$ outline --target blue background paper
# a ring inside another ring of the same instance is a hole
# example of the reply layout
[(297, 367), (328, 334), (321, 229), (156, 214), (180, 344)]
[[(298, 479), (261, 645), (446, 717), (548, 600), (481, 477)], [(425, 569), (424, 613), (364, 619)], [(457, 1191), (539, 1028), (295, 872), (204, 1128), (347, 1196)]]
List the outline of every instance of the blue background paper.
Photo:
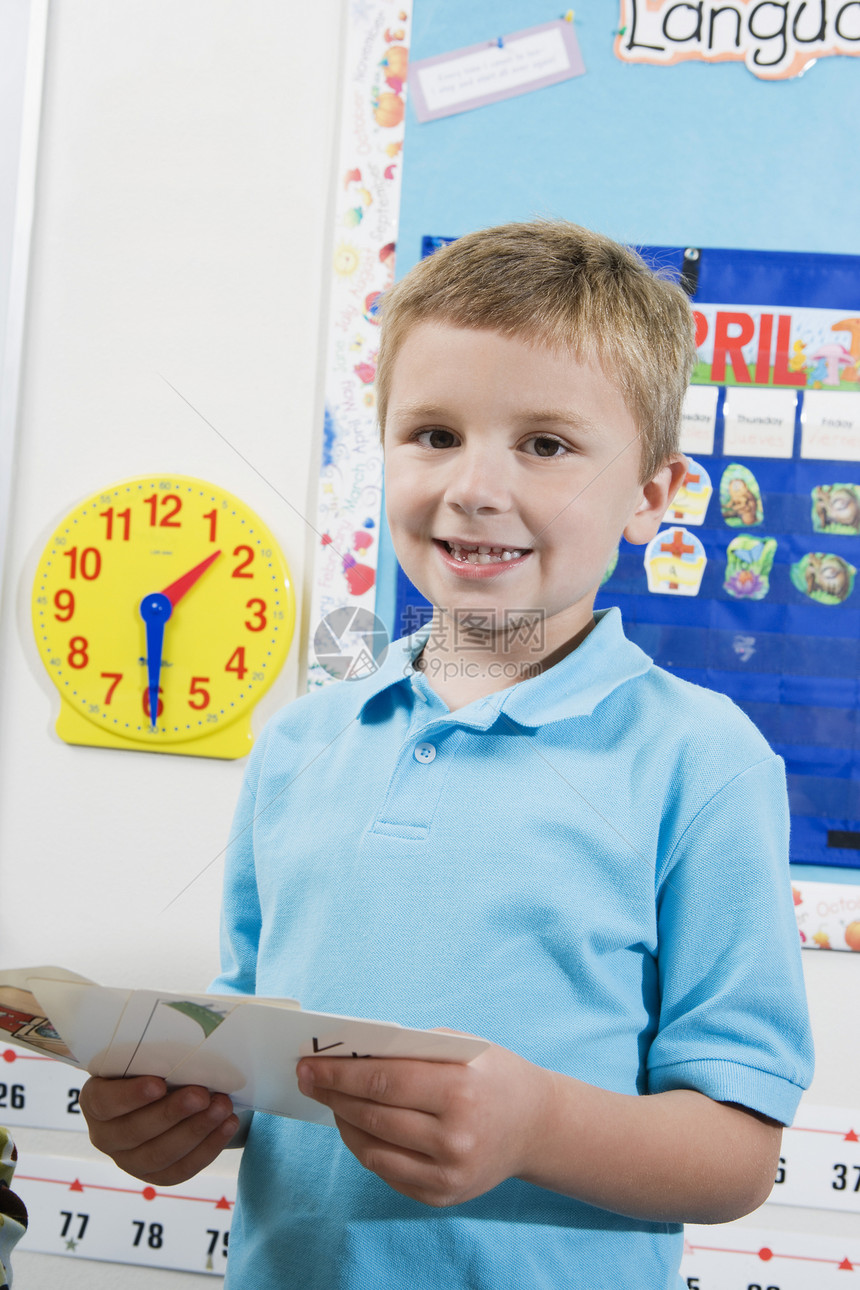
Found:
[[(798, 79), (766, 83), (737, 63), (688, 62), (665, 68), (621, 63), (611, 51), (620, 6), (607, 0), (589, 0), (575, 7), (575, 29), (587, 73), (558, 85), (420, 126), (408, 104), (397, 267), (400, 276), (420, 258), (423, 234), (457, 235), (477, 227), (540, 215), (564, 216), (624, 241), (657, 245), (697, 245), (855, 253), (858, 248), (858, 184), (856, 162), (856, 124), (860, 116), (860, 60), (841, 56), (821, 58)], [(421, 59), (557, 18), (565, 10), (531, 0), (510, 0), (465, 4), (460, 0), (414, 0), (410, 58)]]

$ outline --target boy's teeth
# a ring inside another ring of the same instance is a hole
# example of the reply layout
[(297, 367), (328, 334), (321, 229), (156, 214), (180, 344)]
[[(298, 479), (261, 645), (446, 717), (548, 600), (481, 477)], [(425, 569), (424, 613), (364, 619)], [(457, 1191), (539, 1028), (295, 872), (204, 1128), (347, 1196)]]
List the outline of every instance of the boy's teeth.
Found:
[(489, 564), (499, 562), (508, 562), (523, 555), (522, 551), (484, 545), (479, 546), (474, 549), (468, 549), (453, 543), (449, 543), (450, 550), (455, 559), (461, 562), (467, 562), (475, 564)]

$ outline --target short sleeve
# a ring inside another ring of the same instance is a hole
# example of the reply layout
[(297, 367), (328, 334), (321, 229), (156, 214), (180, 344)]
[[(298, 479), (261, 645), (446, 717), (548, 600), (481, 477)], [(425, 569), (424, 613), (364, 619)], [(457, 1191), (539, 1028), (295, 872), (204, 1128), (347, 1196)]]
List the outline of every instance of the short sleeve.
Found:
[(695, 1089), (715, 1100), (735, 1102), (789, 1125), (803, 1091), (812, 1078), (813, 1052), (788, 865), (788, 811), (783, 763), (772, 755), (742, 773), (715, 793), (691, 820), (667, 860), (658, 885), (658, 960), (661, 995), (658, 1032), (647, 1056), (649, 1093), (682, 1087)]

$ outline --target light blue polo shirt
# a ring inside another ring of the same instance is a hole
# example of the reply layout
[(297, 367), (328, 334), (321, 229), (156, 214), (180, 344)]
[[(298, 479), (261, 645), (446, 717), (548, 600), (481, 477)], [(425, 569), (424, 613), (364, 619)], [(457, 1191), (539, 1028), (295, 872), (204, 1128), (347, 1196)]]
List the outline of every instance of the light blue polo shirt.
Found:
[[(624, 636), (618, 611), (610, 609), (579, 648), (547, 672), (450, 712), (413, 664), (428, 631), (392, 644), (381, 670), (364, 680), (341, 682), (297, 700), (270, 721), (252, 753), (227, 860), (219, 989), (297, 997), (309, 1009), (468, 1031), (513, 1049), (529, 1060), (611, 1090), (635, 1095), (687, 1086), (789, 1123), (812, 1070), (812, 1052), (787, 864), (788, 817), (782, 764), (746, 717), (728, 699), (665, 674)], [(527, 1287), (531, 1290), (679, 1290), (680, 1225), (630, 1220), (513, 1179), (461, 1206), (437, 1211), (398, 1195), (356, 1162), (333, 1129), (257, 1114), (245, 1149), (227, 1273), (228, 1290), (466, 1290)]]

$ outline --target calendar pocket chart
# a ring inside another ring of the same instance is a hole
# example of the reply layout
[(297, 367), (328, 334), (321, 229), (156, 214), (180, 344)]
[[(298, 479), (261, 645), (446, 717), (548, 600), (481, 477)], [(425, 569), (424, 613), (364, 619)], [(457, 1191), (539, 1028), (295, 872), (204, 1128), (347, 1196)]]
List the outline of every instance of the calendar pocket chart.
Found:
[[(405, 1028), (393, 1023), (303, 1011), (295, 999), (267, 999), (242, 995), (189, 994), (104, 987), (61, 968), (0, 969), (0, 1027), (11, 1042), (33, 1057), (53, 1059), (108, 1078), (148, 1074), (160, 1075), (173, 1085), (196, 1083), (231, 1096), (237, 1109), (252, 1109), (322, 1124), (334, 1124), (330, 1111), (299, 1092), (294, 1070), (300, 1058), (320, 1054), (349, 1058), (382, 1056), (466, 1063), (486, 1048), (486, 1041), (465, 1035)], [(26, 1098), (19, 1080), (17, 1099), (23, 1111)]]

